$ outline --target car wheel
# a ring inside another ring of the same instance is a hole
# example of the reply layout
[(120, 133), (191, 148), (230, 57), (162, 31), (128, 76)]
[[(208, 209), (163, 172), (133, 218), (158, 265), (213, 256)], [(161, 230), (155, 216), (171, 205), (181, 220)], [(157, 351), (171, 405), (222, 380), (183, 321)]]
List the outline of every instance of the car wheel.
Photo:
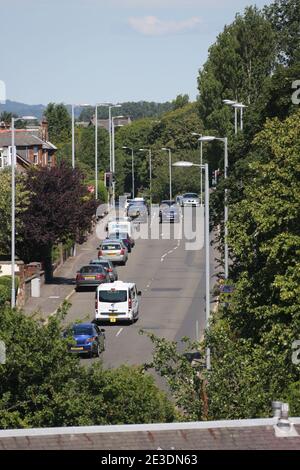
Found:
[(99, 358), (101, 354), (102, 350), (99, 343), (97, 344), (96, 357), (98, 357)]
[(80, 292), (80, 287), (78, 286), (76, 286), (75, 289), (76, 292)]

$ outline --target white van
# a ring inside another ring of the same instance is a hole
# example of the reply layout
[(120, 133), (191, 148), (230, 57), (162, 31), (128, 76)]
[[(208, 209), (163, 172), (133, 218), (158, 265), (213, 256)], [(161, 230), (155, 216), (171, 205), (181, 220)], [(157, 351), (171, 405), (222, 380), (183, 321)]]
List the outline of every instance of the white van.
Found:
[(112, 283), (104, 283), (98, 286), (96, 291), (95, 308), (95, 323), (107, 322), (114, 323), (118, 321), (129, 321), (131, 324), (138, 320), (139, 312), (139, 298), (141, 292), (137, 291), (136, 284), (134, 283), (120, 281), (116, 281)]
[(107, 229), (108, 233), (117, 233), (115, 232), (124, 233), (128, 233), (129, 237), (133, 237), (133, 231), (132, 222), (124, 220), (113, 220), (108, 223)]

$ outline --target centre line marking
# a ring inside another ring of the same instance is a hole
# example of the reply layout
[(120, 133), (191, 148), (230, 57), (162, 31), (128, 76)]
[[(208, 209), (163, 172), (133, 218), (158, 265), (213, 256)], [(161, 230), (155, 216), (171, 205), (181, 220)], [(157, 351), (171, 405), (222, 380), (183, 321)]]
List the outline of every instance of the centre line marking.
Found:
[(122, 328), (117, 332), (116, 337), (120, 335), (120, 334), (123, 330), (123, 328)]

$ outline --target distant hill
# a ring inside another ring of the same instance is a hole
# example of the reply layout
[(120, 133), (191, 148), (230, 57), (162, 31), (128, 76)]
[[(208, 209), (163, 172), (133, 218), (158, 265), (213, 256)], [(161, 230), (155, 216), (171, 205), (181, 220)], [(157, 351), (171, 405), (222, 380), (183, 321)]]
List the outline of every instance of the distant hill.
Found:
[[(119, 111), (124, 115), (129, 115), (132, 120), (149, 117), (154, 118), (158, 118), (163, 114), (173, 109), (173, 106), (171, 102), (159, 103), (153, 102), (141, 101), (139, 102), (129, 102), (121, 103), (122, 107)], [(21, 116), (30, 115), (35, 116), (39, 119), (41, 119), (47, 106), (42, 104), (31, 105), (10, 100), (6, 100), (6, 104), (0, 104), (0, 114), (4, 111), (12, 113)], [(94, 107), (81, 108), (77, 107), (75, 109), (75, 118), (84, 121), (89, 121), (94, 113)], [(98, 114), (99, 118), (107, 118), (108, 113), (107, 108), (98, 108)], [(66, 105), (69, 112), (71, 115), (71, 105)]]
[(40, 119), (42, 118), (44, 111), (47, 107), (41, 104), (34, 105), (30, 105), (9, 100), (8, 101), (7, 99), (5, 104), (0, 104), (0, 114), (4, 111), (5, 111), (21, 116), (29, 115), (34, 116)]

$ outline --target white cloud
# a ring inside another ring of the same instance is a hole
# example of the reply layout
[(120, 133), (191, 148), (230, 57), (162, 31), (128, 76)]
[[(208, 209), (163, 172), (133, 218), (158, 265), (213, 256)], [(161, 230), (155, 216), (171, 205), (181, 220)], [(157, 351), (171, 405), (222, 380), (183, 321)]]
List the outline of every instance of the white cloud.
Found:
[(128, 21), (131, 27), (136, 31), (142, 34), (150, 36), (166, 35), (171, 34), (178, 33), (195, 29), (201, 23), (201, 19), (198, 17), (193, 17), (186, 20), (179, 21), (171, 20), (161, 20), (154, 16), (147, 16), (143, 17), (130, 17)]

